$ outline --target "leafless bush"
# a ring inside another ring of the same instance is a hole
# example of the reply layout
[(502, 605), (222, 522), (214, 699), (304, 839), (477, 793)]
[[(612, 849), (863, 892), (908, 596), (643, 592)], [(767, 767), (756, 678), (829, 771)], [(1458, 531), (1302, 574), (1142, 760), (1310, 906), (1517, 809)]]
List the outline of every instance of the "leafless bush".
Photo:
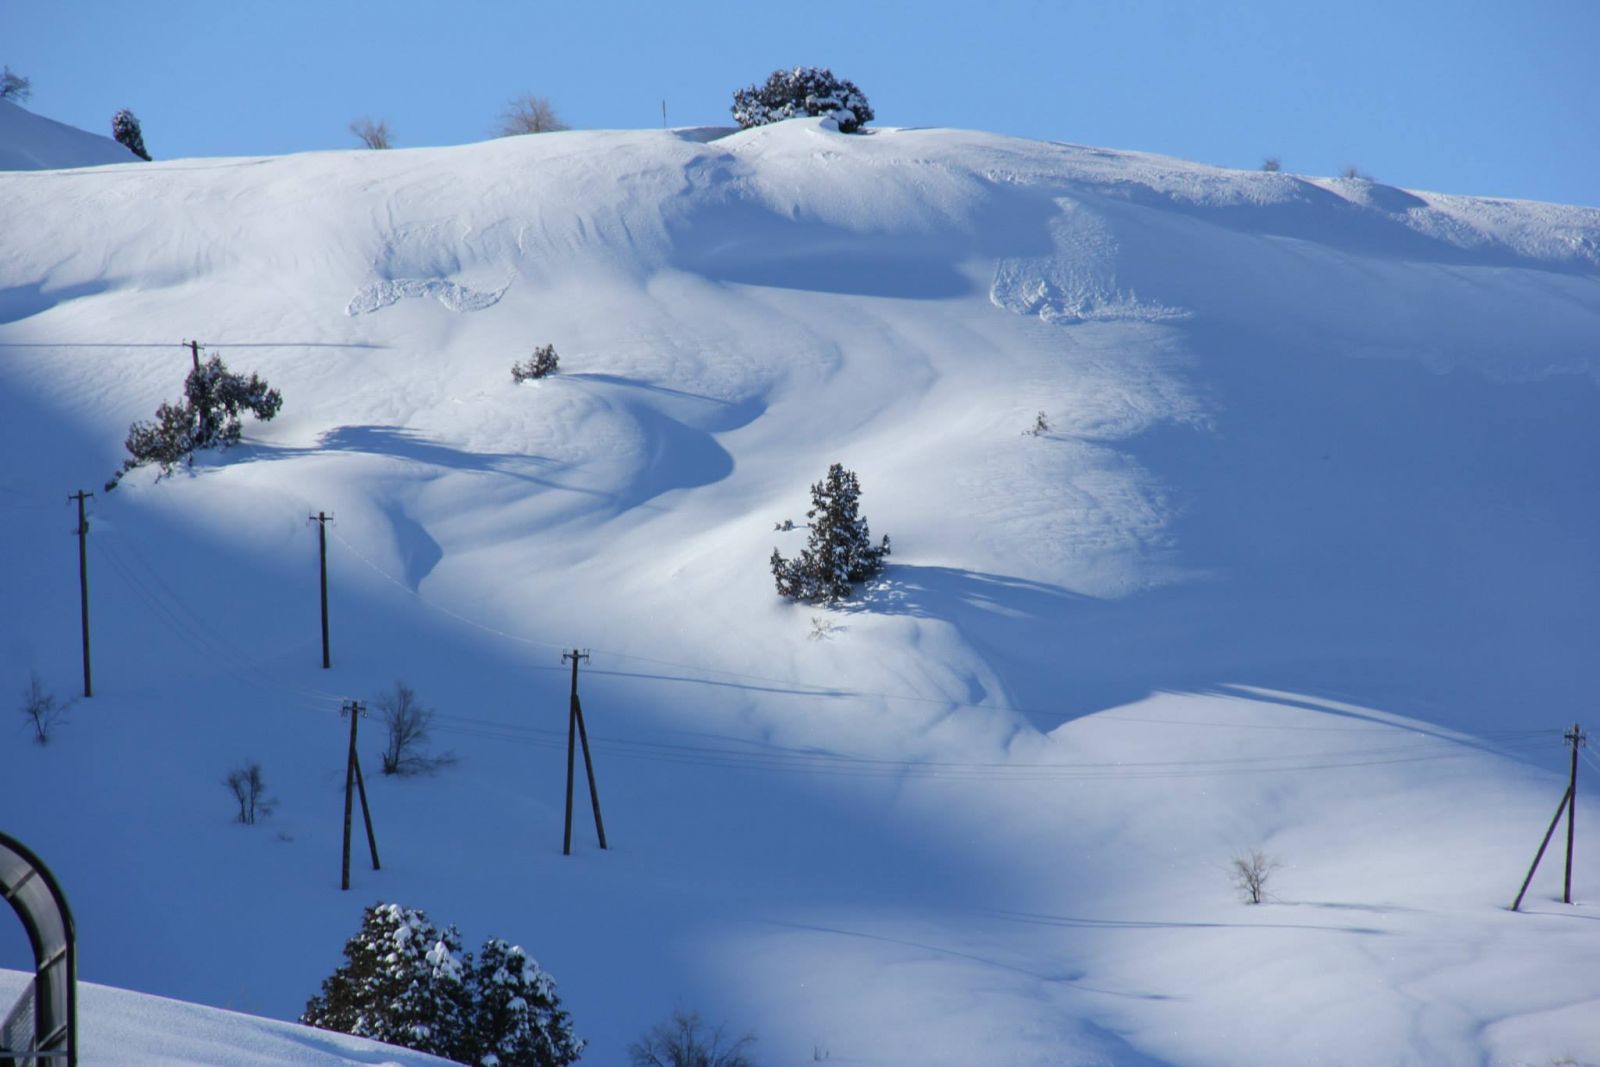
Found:
[(552, 344), (535, 347), (533, 354), (526, 361), (514, 364), (511, 371), (513, 382), (518, 383), (531, 379), (540, 379), (556, 372), (559, 366), (559, 359)]
[(1277, 157), (1269, 156), (1264, 159), (1260, 169), (1264, 172), (1275, 173), (1281, 171), (1281, 160)]
[(1239, 891), (1244, 902), (1251, 904), (1262, 904), (1267, 896), (1266, 888), (1273, 873), (1282, 865), (1259, 849), (1252, 849), (1242, 855), (1234, 857), (1231, 862), (1231, 875), (1234, 886)]
[(393, 689), (380, 695), (376, 704), (382, 713), (387, 732), (386, 746), (381, 756), (382, 774), (408, 776), (432, 773), (454, 762), (456, 757), (452, 753), (430, 754), (425, 751), (430, 740), (433, 711), (418, 700), (413, 689), (401, 681), (396, 681)]
[(393, 147), (391, 132), (388, 127), (386, 120), (380, 119), (376, 121), (364, 116), (349, 123), (349, 129), (368, 149), (389, 149)]
[(21, 712), (33, 730), (35, 742), (41, 745), (47, 744), (54, 728), (63, 718), (70, 702), (62, 703), (56, 696), (45, 689), (37, 672), (30, 672), (29, 682), (22, 692)]
[(249, 825), (254, 825), (259, 817), (267, 817), (276, 806), (277, 801), (266, 797), (266, 788), (259, 763), (252, 761), (230, 771), (222, 782), (230, 790), (238, 805), (237, 821)]
[(14, 72), (6, 65), (0, 73), (0, 100), (7, 100), (20, 104), (28, 100), (31, 95), (31, 80)]
[(640, 1040), (629, 1045), (631, 1067), (755, 1067), (746, 1050), (755, 1040), (755, 1035), (748, 1033), (724, 1045), (723, 1028), (718, 1027), (707, 1033), (702, 1030), (702, 1022), (697, 1012), (674, 1011), (671, 1021), (656, 1025)]
[(507, 109), (503, 114), (497, 132), (498, 136), (510, 136), (560, 131), (570, 128), (560, 118), (548, 98), (529, 94), (518, 97), (509, 102)]

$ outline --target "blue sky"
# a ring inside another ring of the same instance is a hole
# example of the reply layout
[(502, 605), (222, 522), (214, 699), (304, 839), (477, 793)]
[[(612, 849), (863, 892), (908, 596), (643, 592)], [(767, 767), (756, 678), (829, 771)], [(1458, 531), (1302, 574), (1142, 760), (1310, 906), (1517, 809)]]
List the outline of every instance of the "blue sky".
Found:
[(696, 2), (664, 3), (362, 0), (114, 3), (97, 0), (0, 0), (0, 61), (33, 79), (33, 111), (102, 133), (119, 106), (136, 111), (155, 157), (278, 153), (351, 146), (348, 121), (363, 115), (387, 119), (399, 147), (470, 142), (489, 136), (508, 98), (530, 92), (546, 96), (575, 128), (659, 126), (663, 98), (672, 125), (728, 124), (729, 93), (783, 65), (828, 65), (866, 91), (882, 125), (953, 126), (1173, 155), (1226, 166), (1254, 167), (1271, 154), (1294, 172), (1326, 176), (1351, 164), (1387, 183), (1440, 191), (1600, 205), (1600, 58), (1600, 4), (1590, 0), (1347, 0), (1326, 4), (1248, 0), (991, 0), (987, 3), (897, 2), (838, 4)]

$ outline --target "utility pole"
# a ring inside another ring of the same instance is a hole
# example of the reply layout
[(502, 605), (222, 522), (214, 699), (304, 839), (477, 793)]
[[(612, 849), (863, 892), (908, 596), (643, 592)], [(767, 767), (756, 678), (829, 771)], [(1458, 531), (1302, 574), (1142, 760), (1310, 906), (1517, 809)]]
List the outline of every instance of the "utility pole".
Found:
[(1570, 732), (1564, 734), (1564, 738), (1571, 746), (1571, 758), (1569, 782), (1567, 797), (1567, 847), (1564, 880), (1564, 903), (1571, 904), (1571, 883), (1574, 840), (1576, 787), (1579, 749), (1585, 742), (1585, 737), (1579, 725), (1575, 723)]
[(82, 642), (83, 694), (85, 698), (92, 697), (88, 585), (87, 568), (86, 537), (88, 530), (85, 508), (85, 500), (95, 495), (81, 490), (68, 496), (68, 500), (76, 500), (78, 507), (78, 526), (77, 531), (79, 551), (81, 632)]
[(197, 373), (200, 368), (199, 353), (200, 347), (197, 341), (192, 340), (183, 343), (186, 347), (190, 348), (192, 357), (193, 368)]
[(572, 808), (573, 804), (575, 740), (581, 741), (588, 784), (600, 849), (608, 849), (590, 750), (578, 692), (578, 662), (591, 658), (588, 653), (575, 649), (568, 653), (563, 653), (562, 662), (572, 662), (566, 789), (565, 824), (563, 854), (569, 855), (571, 850)]
[(326, 538), (325, 525), (332, 517), (320, 512), (308, 519), (318, 524), (321, 606), (322, 665), (325, 670), (331, 668), (329, 635), (328, 590), (326, 559)]
[(663, 129), (667, 128), (667, 101), (663, 98), (661, 102), (662, 122)]
[(1578, 748), (1585, 743), (1586, 738), (1578, 724), (1574, 724), (1571, 731), (1562, 736), (1572, 749), (1569, 784), (1559, 804), (1512, 906), (1513, 911), (1518, 911), (1532, 879), (1564, 813), (1567, 817), (1567, 850), (1563, 902), (1571, 904), (1571, 869), (1574, 839), (1576, 780)]
[(366, 715), (365, 703), (352, 700), (344, 703), (341, 708), (341, 718), (347, 715), (350, 719), (350, 730), (346, 772), (342, 859), (341, 889), (347, 891), (349, 887), (349, 874), (353, 795), (358, 788), (373, 870), (381, 869), (366, 795), (357, 752), (357, 736), (358, 720)]

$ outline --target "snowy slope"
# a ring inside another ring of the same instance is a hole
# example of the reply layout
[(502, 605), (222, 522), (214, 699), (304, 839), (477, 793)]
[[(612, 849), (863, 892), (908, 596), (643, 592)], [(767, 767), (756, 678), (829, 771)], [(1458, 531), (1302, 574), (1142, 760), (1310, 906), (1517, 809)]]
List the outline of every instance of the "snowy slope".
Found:
[[(96, 690), (43, 749), (16, 730), (0, 755), (3, 823), (55, 866), (79, 914), (85, 978), (282, 1018), (299, 1011), (374, 898), (416, 904), (475, 942), (504, 935), (540, 957), (600, 1064), (678, 1004), (759, 1033), (762, 1062), (1183, 1064), (1544, 1063), (1561, 1056), (1600, 1061), (1592, 913), (1600, 867), (1579, 833), (1576, 907), (1560, 906), (1560, 856), (1546, 861), (1523, 916), (1505, 910), (1564, 785), (1561, 730), (1588, 707), (1600, 577), (1595, 558), (1600, 212), (1208, 168), (1155, 157), (944, 130), (885, 130), (850, 138), (798, 120), (755, 131), (574, 132), (456, 148), (168, 162), (106, 171), (0, 177), (0, 439), (7, 567), (0, 664), (14, 689), (36, 668), (63, 695), (77, 686), (76, 549), (64, 494), (91, 488)], [(145, 471), (105, 494), (128, 424), (180, 390), (191, 336), (283, 389), (284, 412), (233, 451), (159, 484)], [(362, 737), (384, 867), (337, 891), (343, 697), (370, 699), (399, 676), (439, 709), (438, 740), (460, 763), (425, 781), (378, 777), (376, 723)], [(896, 547), (886, 580), (836, 612), (775, 599), (766, 557), (800, 548), (807, 486), (838, 460), (861, 475), (865, 515)], [(560, 855), (567, 672), (559, 652), (591, 648), (582, 681), (611, 851), (580, 818), (575, 856)], [(258, 828), (233, 825), (219, 778), (242, 758), (259, 759), (281, 808)], [(1284, 861), (1270, 907), (1242, 907), (1227, 884), (1228, 858), (1258, 844)], [(334, 669), (320, 670), (313, 512), (329, 511)], [(560, 351), (561, 375), (515, 387), (508, 366), (547, 341)], [(1585, 761), (1578, 825), (1600, 817)]]
[(38, 115), (12, 102), (0, 100), (0, 171), (42, 170), (94, 166), (111, 163), (129, 163), (138, 161), (127, 148), (111, 138), (94, 134)]
[[(80, 1062), (98, 1067), (252, 1067), (342, 1067), (349, 1065), (383, 1065), (389, 1067), (438, 1067), (448, 1061), (367, 1040), (82, 982), (79, 988), (81, 1020), (79, 1035)], [(30, 976), (16, 971), (0, 971), (0, 996), (9, 1004), (19, 994)]]

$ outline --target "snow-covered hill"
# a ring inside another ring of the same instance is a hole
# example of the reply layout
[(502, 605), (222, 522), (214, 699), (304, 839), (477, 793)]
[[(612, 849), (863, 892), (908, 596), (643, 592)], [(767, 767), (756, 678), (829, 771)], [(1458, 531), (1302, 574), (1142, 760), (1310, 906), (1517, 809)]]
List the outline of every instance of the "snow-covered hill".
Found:
[(22, 171), (85, 167), (113, 163), (130, 163), (139, 161), (126, 147), (109, 137), (94, 134), (38, 115), (10, 101), (0, 100), (0, 171)]
[[(1600, 825), (1582, 765), (1575, 906), (1560, 906), (1560, 855), (1548, 857), (1521, 916), (1505, 911), (1564, 786), (1561, 731), (1589, 707), (1600, 587), (1594, 540), (1600, 443), (1600, 211), (1419, 193), (1359, 181), (1224, 171), (1162, 158), (940, 129), (840, 135), (804, 119), (753, 131), (570, 132), (455, 148), (163, 162), (117, 169), (0, 176), (0, 493), (7, 558), (0, 680), (18, 690), (34, 668), (64, 696), (78, 679), (76, 545), (65, 494), (89, 488), (96, 691), (41, 748), (17, 728), (0, 755), (3, 824), (52, 863), (77, 908), (85, 978), (287, 1019), (297, 1013), (375, 898), (419, 906), (466, 936), (516, 939), (541, 959), (600, 1065), (677, 1005), (758, 1033), (761, 1062), (1269, 1065), (1599, 1062), (1599, 865), (1582, 828)], [(283, 414), (168, 481), (142, 471), (105, 494), (128, 424), (180, 392), (191, 338), (284, 391)], [(374, 720), (362, 735), (383, 866), (337, 889), (345, 697), (370, 700), (399, 677), (438, 709), (437, 741), (460, 761), (431, 779), (382, 779)], [(871, 527), (895, 542), (886, 579), (836, 611), (779, 602), (766, 559), (801, 548), (808, 486), (834, 461), (859, 473)], [(559, 656), (588, 647), (581, 683), (611, 850), (580, 819), (574, 856), (561, 856), (567, 671)], [(234, 825), (222, 775), (257, 759), (281, 807), (259, 827)], [(1254, 845), (1283, 861), (1266, 907), (1238, 904), (1225, 868)], [(333, 669), (320, 670), (314, 512), (330, 511)], [(509, 365), (550, 341), (562, 358), (556, 378), (513, 386)]]

